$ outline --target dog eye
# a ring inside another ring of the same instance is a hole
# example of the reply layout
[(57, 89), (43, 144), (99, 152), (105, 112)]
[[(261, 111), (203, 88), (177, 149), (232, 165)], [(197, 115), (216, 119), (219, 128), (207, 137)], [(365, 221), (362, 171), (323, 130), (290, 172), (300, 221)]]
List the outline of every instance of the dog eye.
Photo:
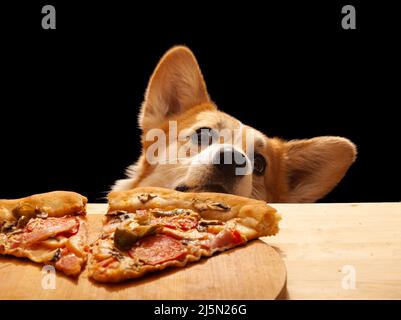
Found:
[(263, 175), (267, 164), (265, 158), (260, 154), (255, 154), (254, 158), (254, 162), (253, 171), (256, 175)]
[(211, 145), (214, 141), (215, 135), (216, 137), (214, 130), (210, 128), (206, 127), (202, 127), (202, 128), (197, 129), (193, 135), (192, 134), (192, 139), (193, 143), (198, 145), (201, 146), (206, 146)]

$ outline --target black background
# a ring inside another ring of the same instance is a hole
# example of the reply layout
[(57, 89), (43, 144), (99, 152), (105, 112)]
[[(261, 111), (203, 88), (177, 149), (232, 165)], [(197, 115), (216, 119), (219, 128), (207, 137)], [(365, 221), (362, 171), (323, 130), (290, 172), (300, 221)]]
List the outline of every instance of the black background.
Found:
[[(189, 1), (135, 5), (116, 1), (87, 3), (67, 1), (49, 1), (42, 3), (26, 2), (1, 5), (1, 57), (0, 134), (0, 198), (13, 198), (56, 189), (74, 190), (88, 196), (91, 201), (101, 201), (115, 180), (123, 177), (125, 168), (136, 160), (140, 153), (139, 134), (136, 118), (147, 82), (158, 60), (167, 49), (176, 44), (187, 44), (194, 52), (202, 69), (211, 97), (221, 109), (269, 135), (289, 139), (328, 135), (345, 136), (357, 144), (359, 151), (358, 159), (339, 186), (322, 201), (327, 202), (400, 201), (399, 175), (400, 171), (399, 140), (400, 75), (399, 22), (395, 8), (383, 1), (371, 4), (347, 1), (330, 3), (283, 1), (278, 4), (244, 1), (238, 3), (215, 1)], [(341, 30), (341, 7), (347, 4), (354, 4), (357, 12), (357, 30)], [(41, 24), (43, 4), (55, 4), (57, 15), (57, 30), (42, 30)]]
[[(83, 301), (57, 300), (49, 301), (16, 300), (12, 301), (0, 301), (2, 309), (2, 314), (11, 315), (18, 311), (18, 315), (29, 317), (41, 313), (45, 310), (50, 313), (56, 314), (63, 310), (98, 319), (108, 319), (129, 314), (133, 316), (142, 316), (147, 319), (180, 319), (182, 316), (172, 315), (155, 315), (155, 307), (160, 308), (162, 304), (166, 307), (187, 307), (196, 311), (192, 312), (183, 319), (256, 319), (264, 315), (271, 317), (306, 316), (310, 319), (320, 319), (325, 312), (340, 318), (346, 314), (353, 317), (367, 316), (380, 317), (386, 312), (395, 314), (399, 308), (400, 300), (384, 301), (373, 301), (369, 300), (359, 301), (354, 300), (344, 301), (326, 301), (322, 300), (316, 301), (295, 301), (283, 300), (279, 301), (257, 300), (184, 300), (180, 301), (134, 300), (87, 300)], [(226, 305), (233, 306), (246, 305), (247, 315), (231, 313), (205, 316), (197, 313), (200, 309), (199, 305)]]

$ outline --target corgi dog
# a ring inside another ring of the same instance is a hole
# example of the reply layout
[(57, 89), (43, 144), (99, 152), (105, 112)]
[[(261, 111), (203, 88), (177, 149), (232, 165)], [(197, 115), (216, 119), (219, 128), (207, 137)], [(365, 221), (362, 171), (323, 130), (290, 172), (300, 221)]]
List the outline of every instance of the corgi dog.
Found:
[(181, 191), (202, 192), (223, 192), (273, 202), (314, 202), (324, 196), (334, 188), (343, 177), (356, 157), (356, 147), (351, 141), (343, 137), (327, 136), (288, 141), (274, 137), (269, 137), (235, 118), (219, 110), (210, 98), (199, 66), (193, 53), (187, 47), (178, 46), (172, 48), (163, 56), (150, 79), (139, 115), (138, 120), (142, 133), (142, 153), (137, 162), (126, 169), (126, 178), (115, 182), (112, 191), (119, 191), (145, 186), (164, 187)]

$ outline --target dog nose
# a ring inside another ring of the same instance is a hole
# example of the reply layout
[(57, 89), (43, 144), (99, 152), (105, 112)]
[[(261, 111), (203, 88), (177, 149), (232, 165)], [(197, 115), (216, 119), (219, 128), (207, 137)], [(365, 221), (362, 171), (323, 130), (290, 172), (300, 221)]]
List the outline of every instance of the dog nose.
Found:
[(185, 192), (189, 190), (189, 187), (188, 186), (184, 184), (181, 184), (175, 187), (175, 189), (176, 191)]
[(231, 147), (225, 147), (217, 151), (213, 159), (213, 163), (219, 171), (220, 171), (225, 175), (236, 175), (236, 168), (245, 168), (247, 163), (246, 164), (246, 159), (245, 155)]

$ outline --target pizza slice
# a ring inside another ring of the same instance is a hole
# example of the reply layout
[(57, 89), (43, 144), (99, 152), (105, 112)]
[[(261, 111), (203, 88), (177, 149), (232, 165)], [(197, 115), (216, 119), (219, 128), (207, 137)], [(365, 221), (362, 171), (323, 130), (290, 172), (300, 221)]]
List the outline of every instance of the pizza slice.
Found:
[(272, 207), (268, 206), (266, 202), (227, 194), (211, 193), (185, 193), (167, 189), (146, 187), (122, 192), (113, 192), (109, 194), (109, 209), (103, 220), (103, 226), (100, 236), (91, 246), (91, 256), (89, 260), (89, 276), (98, 282), (118, 282), (129, 279), (140, 277), (147, 273), (171, 267), (183, 267), (189, 263), (225, 250), (242, 245), (253, 239), (263, 236), (274, 235), (279, 231), (278, 224), (280, 217)]
[(79, 275), (86, 261), (89, 248), (87, 244), (87, 230), (85, 217), (87, 199), (75, 192), (56, 191), (47, 193), (33, 195), (25, 198), (9, 200), (0, 200), (0, 254), (27, 258), (37, 263), (53, 265), (58, 270), (69, 276), (75, 276)]

